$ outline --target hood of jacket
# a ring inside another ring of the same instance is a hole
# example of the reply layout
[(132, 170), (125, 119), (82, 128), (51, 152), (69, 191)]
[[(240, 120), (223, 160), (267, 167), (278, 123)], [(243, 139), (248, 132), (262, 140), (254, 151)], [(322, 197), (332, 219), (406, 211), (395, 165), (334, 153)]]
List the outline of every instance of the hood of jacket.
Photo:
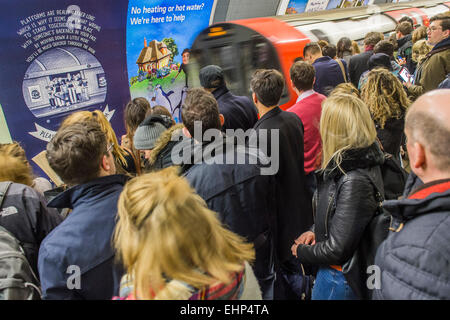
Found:
[(450, 212), (450, 189), (442, 192), (433, 192), (423, 199), (414, 199), (410, 197), (419, 191), (434, 187), (428, 184), (420, 187), (411, 192), (410, 196), (408, 198), (397, 200), (388, 200), (383, 202), (383, 207), (389, 211), (394, 217), (401, 221), (405, 222), (421, 215), (430, 213), (445, 212), (445, 211)]
[(361, 148), (349, 149), (344, 151), (342, 155), (342, 161), (338, 167), (334, 159), (327, 165), (327, 168), (323, 172), (324, 178), (334, 178), (339, 177), (351, 170), (369, 168), (374, 166), (384, 164), (384, 154), (381, 150), (379, 146), (378, 142), (374, 142), (373, 144), (367, 147)]
[(171, 141), (175, 143), (179, 141), (178, 139), (174, 140), (172, 140), (174, 134), (177, 136), (182, 136), (182, 132), (181, 131), (184, 126), (183, 124), (178, 124), (171, 127), (162, 133), (155, 143), (155, 147), (153, 149), (149, 160), (149, 164), (152, 165), (155, 163), (158, 156), (166, 147)]

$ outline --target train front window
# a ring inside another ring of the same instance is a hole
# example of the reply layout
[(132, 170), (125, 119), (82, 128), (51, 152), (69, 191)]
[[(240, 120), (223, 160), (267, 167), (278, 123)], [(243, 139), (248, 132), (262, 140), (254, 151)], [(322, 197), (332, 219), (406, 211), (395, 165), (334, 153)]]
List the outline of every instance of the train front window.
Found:
[[(224, 36), (217, 36), (211, 37), (210, 31), (212, 27), (205, 30), (198, 36), (193, 45), (194, 59), (197, 71), (209, 64), (219, 65), (224, 70), (225, 80), (230, 91), (237, 95), (243, 95), (251, 97), (250, 84), (250, 79), (256, 69), (275, 69), (282, 72), (280, 63), (275, 49), (271, 43), (265, 38), (253, 30), (239, 25), (231, 24), (224, 24), (215, 26), (221, 28), (227, 32)], [(283, 98), (288, 96), (287, 90), (284, 91)]]

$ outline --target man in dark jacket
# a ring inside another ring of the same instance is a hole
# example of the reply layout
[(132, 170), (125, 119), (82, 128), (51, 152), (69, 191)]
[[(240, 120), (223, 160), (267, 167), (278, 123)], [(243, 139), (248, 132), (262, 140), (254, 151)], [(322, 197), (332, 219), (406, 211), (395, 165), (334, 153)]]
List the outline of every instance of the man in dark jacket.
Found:
[(362, 74), (363, 73), (368, 70), (368, 61), (370, 57), (373, 53), (373, 49), (376, 44), (383, 39), (383, 35), (378, 32), (370, 32), (365, 35), (364, 42), (364, 46), (365, 52), (352, 56), (349, 61), (349, 72), (350, 80), (355, 87), (358, 87), (359, 80)]
[(303, 54), (306, 61), (312, 64), (315, 70), (315, 80), (313, 90), (321, 94), (326, 96), (339, 84), (345, 82), (344, 75), (346, 71), (342, 70), (338, 62), (328, 56), (323, 56), (320, 46), (316, 43), (312, 42), (307, 44), (304, 49)]
[(405, 199), (386, 201), (382, 205), (392, 214), (391, 231), (388, 237), (379, 248), (376, 255), (375, 264), (381, 272), (378, 283), (373, 294), (374, 299), (400, 299), (404, 300), (419, 299), (450, 299), (450, 271), (449, 267), (450, 257), (448, 246), (450, 239), (450, 157), (448, 153), (450, 149), (450, 111), (447, 106), (450, 98), (450, 89), (441, 89), (422, 95), (409, 109), (406, 117), (405, 130), (407, 138), (407, 148), (412, 171), (425, 183), (412, 191)]
[[(274, 173), (275, 177), (276, 191), (275, 199), (277, 208), (276, 213), (277, 225), (276, 242), (277, 258), (279, 262), (280, 277), (277, 277), (277, 282), (276, 298), (286, 298), (283, 294), (285, 285), (278, 281), (284, 271), (293, 271), (294, 267), (290, 250), (291, 245), (299, 233), (306, 231), (313, 223), (311, 203), (308, 199), (308, 192), (306, 188), (304, 165), (304, 133), (302, 121), (296, 114), (281, 110), (278, 105), (284, 86), (283, 76), (277, 70), (259, 70), (253, 76), (251, 82), (252, 95), (253, 101), (259, 112), (260, 118), (254, 127), (258, 137), (269, 131), (266, 147), (266, 154), (274, 161), (278, 160), (278, 171)], [(273, 144), (271, 138), (276, 132), (280, 140)]]
[(257, 120), (257, 111), (255, 107), (248, 97), (242, 96), (236, 96), (231, 93), (226, 86), (223, 71), (219, 66), (213, 65), (208, 65), (200, 70), (199, 76), (202, 87), (213, 94), (219, 106), (219, 111), (224, 117), (224, 123), (222, 127), (223, 132), (227, 129), (242, 129), (245, 131), (253, 127)]
[(63, 181), (72, 187), (54, 198), (48, 206), (73, 209), (66, 219), (47, 236), (42, 243), (39, 253), (38, 266), (44, 299), (109, 299), (118, 294), (120, 279), (123, 270), (113, 262), (115, 255), (111, 241), (116, 222), (117, 202), (126, 180), (125, 176), (115, 175), (114, 157), (111, 152), (112, 145), (108, 141), (97, 122), (83, 122), (60, 128), (54, 137), (47, 146), (47, 158), (50, 165)]
[(398, 57), (401, 57), (405, 63), (404, 65), (408, 70), (410, 74), (414, 74), (416, 65), (412, 59), (412, 37), (413, 27), (409, 22), (405, 21), (398, 24), (396, 28), (396, 33), (398, 48)]
[(233, 231), (254, 244), (256, 257), (253, 268), (262, 291), (263, 299), (273, 299), (273, 284), (275, 279), (274, 264), (274, 252), (273, 235), (275, 227), (274, 210), (274, 189), (273, 176), (265, 175), (260, 164), (266, 162), (265, 156), (254, 149), (245, 147), (243, 143), (246, 139), (236, 139), (221, 132), (220, 129), (224, 119), (219, 113), (218, 105), (212, 94), (203, 89), (197, 88), (189, 91), (185, 101), (182, 113), (183, 122), (185, 126), (183, 130), (186, 136), (195, 138), (183, 141), (172, 150), (172, 159), (177, 162), (174, 155), (183, 149), (183, 173), (196, 191), (206, 202), (210, 209), (218, 213), (219, 219)]

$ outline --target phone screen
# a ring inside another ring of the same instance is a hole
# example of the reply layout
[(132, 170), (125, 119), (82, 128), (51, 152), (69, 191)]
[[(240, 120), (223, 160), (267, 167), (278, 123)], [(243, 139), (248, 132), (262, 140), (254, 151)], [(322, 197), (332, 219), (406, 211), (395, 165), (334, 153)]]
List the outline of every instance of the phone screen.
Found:
[(411, 78), (411, 75), (407, 69), (403, 67), (400, 71), (399, 74), (402, 79), (406, 82), (410, 82)]

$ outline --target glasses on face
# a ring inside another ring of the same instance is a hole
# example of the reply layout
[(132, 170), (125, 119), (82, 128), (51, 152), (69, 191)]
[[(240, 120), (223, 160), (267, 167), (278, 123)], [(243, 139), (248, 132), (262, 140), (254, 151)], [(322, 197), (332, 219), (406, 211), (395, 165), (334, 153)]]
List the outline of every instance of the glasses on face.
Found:
[(113, 148), (114, 144), (113, 142), (107, 149), (106, 151), (107, 155), (112, 148)]
[(443, 29), (442, 28), (441, 26), (432, 26), (434, 27), (429, 27), (427, 28), (427, 32), (432, 32), (438, 30), (439, 28)]

